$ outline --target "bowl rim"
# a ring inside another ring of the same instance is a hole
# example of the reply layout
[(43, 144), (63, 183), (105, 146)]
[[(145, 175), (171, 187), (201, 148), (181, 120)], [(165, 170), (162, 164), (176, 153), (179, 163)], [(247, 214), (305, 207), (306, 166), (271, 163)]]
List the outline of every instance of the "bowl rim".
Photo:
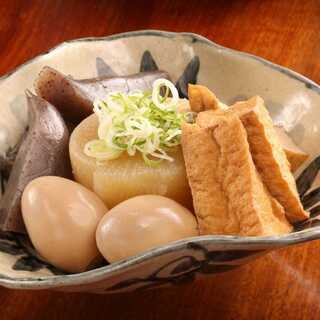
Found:
[[(230, 246), (233, 250), (242, 249), (245, 244), (245, 250), (254, 250), (262, 246), (266, 246), (272, 249), (296, 244), (309, 241), (315, 240), (320, 238), (320, 227), (315, 227), (308, 230), (305, 230), (280, 236), (258, 237), (251, 237), (229, 236), (225, 235), (219, 236), (201, 236), (179, 240), (166, 245), (154, 248), (133, 257), (102, 267), (81, 273), (62, 275), (52, 275), (33, 278), (29, 277), (13, 278), (0, 274), (0, 285), (7, 287), (19, 289), (35, 289), (59, 287), (67, 287), (92, 283), (103, 279), (115, 272), (119, 272), (128, 267), (141, 264), (154, 257), (158, 257), (165, 254), (184, 249), (188, 244), (193, 243), (202, 245), (211, 244)], [(187, 32), (175, 32), (150, 29), (145, 30), (132, 31), (101, 37), (88, 37), (64, 41), (49, 50), (34, 57), (1, 76), (0, 83), (4, 80), (28, 65), (46, 55), (71, 43), (80, 42), (84, 42), (111, 41), (123, 38), (146, 36), (154, 36), (170, 38), (176, 38), (181, 37), (194, 43), (198, 42), (203, 43), (218, 50), (226, 52), (246, 58), (253, 59), (293, 79), (301, 82), (309, 89), (320, 95), (320, 87), (317, 83), (294, 71), (252, 54), (225, 47), (210, 40), (199, 34)]]
[[(0, 285), (11, 288), (22, 289), (42, 289), (62, 287), (69, 287), (78, 285), (82, 285), (99, 282), (114, 272), (119, 272), (128, 267), (142, 264), (150, 259), (184, 249), (190, 243), (205, 246), (213, 243), (222, 246), (229, 246), (229, 250), (247, 250), (245, 251), (257, 250), (263, 246), (270, 246), (269, 250), (289, 246), (300, 243), (316, 240), (320, 238), (320, 228), (313, 228), (310, 230), (306, 230), (293, 233), (282, 236), (254, 237), (229, 236), (225, 235), (219, 236), (200, 236), (188, 238), (177, 241), (161, 246), (153, 248), (147, 251), (129, 258), (105, 266), (81, 273), (45, 276), (34, 278), (29, 277), (21, 278), (13, 278), (0, 274)], [(303, 235), (307, 233), (305, 237)]]

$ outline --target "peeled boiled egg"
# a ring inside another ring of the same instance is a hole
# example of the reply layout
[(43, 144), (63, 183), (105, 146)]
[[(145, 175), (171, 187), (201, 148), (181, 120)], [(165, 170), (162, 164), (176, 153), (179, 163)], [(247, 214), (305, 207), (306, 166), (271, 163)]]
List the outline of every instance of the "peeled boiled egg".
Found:
[(96, 234), (97, 245), (99, 250), (106, 260), (111, 263), (143, 252), (151, 248), (177, 240), (198, 235), (198, 231), (196, 219), (192, 213), (184, 207), (173, 200), (162, 196), (154, 195), (142, 195), (127, 200), (119, 204), (113, 208), (103, 217), (98, 226)]
[(98, 251), (95, 239), (95, 234), (98, 223), (107, 211), (107, 209), (103, 202), (91, 191), (79, 184), (73, 181), (64, 178), (52, 176), (46, 176), (35, 179), (28, 184), (23, 193), (21, 207), (25, 225), (30, 238), (35, 248), (43, 258), (53, 265), (63, 270), (70, 272), (80, 272), (85, 271), (98, 257), (102, 258)]

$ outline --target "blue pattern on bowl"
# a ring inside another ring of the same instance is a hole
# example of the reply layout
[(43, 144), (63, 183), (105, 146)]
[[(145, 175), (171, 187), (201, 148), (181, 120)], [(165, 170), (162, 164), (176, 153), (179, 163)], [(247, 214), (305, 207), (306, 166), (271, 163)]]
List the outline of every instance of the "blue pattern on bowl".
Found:
[[(311, 208), (311, 217), (305, 222), (297, 224), (293, 233), (284, 236), (262, 237), (216, 236), (205, 236), (181, 240), (161, 247), (155, 248), (137, 256), (116, 263), (79, 274), (65, 274), (45, 262), (35, 253), (30, 244), (23, 236), (5, 233), (0, 233), (0, 251), (14, 258), (10, 268), (15, 271), (27, 271), (29, 276), (18, 276), (18, 273), (0, 274), (0, 284), (10, 287), (19, 288), (51, 288), (68, 291), (86, 291), (104, 293), (119, 292), (129, 290), (143, 290), (171, 284), (177, 284), (192, 280), (198, 275), (205, 275), (228, 271), (257, 257), (271, 250), (320, 238), (319, 221), (317, 217), (320, 213), (320, 206), (316, 205), (320, 199), (320, 193), (319, 188), (313, 189), (312, 183), (315, 179), (320, 167), (320, 158), (315, 158), (303, 171), (297, 181), (300, 196), (306, 209)], [(137, 44), (141, 45), (140, 37), (178, 38), (184, 37), (186, 42), (190, 45), (197, 43), (231, 54), (238, 59), (242, 57), (253, 59), (303, 84), (307, 90), (312, 90), (319, 95), (320, 91), (319, 86), (302, 76), (285, 68), (276, 65), (257, 57), (221, 47), (202, 37), (194, 34), (178, 34), (159, 31), (149, 30), (122, 34), (104, 38), (91, 38), (69, 41), (61, 46), (82, 42), (86, 43), (102, 41), (106, 42), (120, 39), (137, 38)], [(175, 81), (181, 97), (187, 97), (186, 85), (190, 82), (196, 83), (201, 65), (201, 56), (193, 54), (191, 58)], [(142, 71), (158, 69), (158, 63), (146, 47), (137, 66)], [(117, 74), (113, 65), (109, 64), (97, 54), (95, 62), (98, 76), (113, 76)], [(22, 66), (1, 78), (3, 80), (20, 71)], [(38, 270), (46, 270), (47, 275), (38, 274)], [(46, 55), (45, 54), (26, 63), (29, 64)], [(1, 178), (1, 187), (4, 188), (4, 179)], [(58, 47), (52, 51), (62, 48)], [(308, 193), (311, 187), (312, 191)]]

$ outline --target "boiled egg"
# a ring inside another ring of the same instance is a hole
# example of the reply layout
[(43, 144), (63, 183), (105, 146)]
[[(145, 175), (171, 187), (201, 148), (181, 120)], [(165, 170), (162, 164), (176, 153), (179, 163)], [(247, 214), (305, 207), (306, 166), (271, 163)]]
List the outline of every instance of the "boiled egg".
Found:
[(175, 201), (165, 197), (156, 195), (142, 195), (127, 200), (119, 204), (106, 213), (99, 223), (96, 234), (96, 239), (98, 248), (107, 261), (111, 263), (119, 260), (127, 258), (145, 251), (151, 248), (169, 243), (173, 241), (198, 235), (197, 221), (194, 215), (187, 209)]
[(106, 207), (96, 194), (75, 182), (64, 178), (52, 176), (46, 176), (35, 179), (28, 184), (23, 193), (21, 203), (23, 219), (29, 236), (35, 248), (42, 257), (53, 265), (63, 270), (70, 272), (81, 272), (87, 270), (90, 265), (98, 259), (102, 258), (98, 251), (95, 239), (95, 234), (98, 223), (107, 211)]

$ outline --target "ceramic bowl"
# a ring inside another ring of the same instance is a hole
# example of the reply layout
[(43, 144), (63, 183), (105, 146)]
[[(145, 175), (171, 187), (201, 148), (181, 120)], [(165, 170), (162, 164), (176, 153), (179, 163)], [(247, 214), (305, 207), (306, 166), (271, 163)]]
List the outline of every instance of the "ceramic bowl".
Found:
[[(222, 101), (229, 104), (237, 100), (259, 94), (264, 98), (275, 123), (283, 125), (296, 143), (310, 155), (310, 160), (303, 173), (299, 172), (298, 187), (305, 206), (311, 201), (314, 205), (319, 195), (318, 189), (310, 191), (318, 186), (316, 177), (320, 163), (316, 157), (320, 152), (320, 88), (317, 84), (294, 72), (257, 57), (220, 46), (199, 35), (188, 33), (177, 33), (148, 30), (121, 34), (100, 38), (90, 38), (68, 41), (18, 67), (17, 69), (3, 76), (0, 81), (0, 152), (4, 152), (14, 146), (26, 128), (27, 114), (24, 96), (25, 89), (33, 90), (33, 81), (43, 66), (48, 65), (77, 78), (89, 78), (98, 75), (131, 74), (143, 70), (158, 68), (168, 71), (178, 86), (181, 96), (186, 94), (186, 83), (190, 82), (203, 84), (211, 88)], [(4, 233), (0, 234), (0, 284), (7, 287), (29, 289), (40, 289), (49, 288), (67, 291), (82, 291), (102, 293), (110, 293), (151, 288), (190, 281), (199, 276), (207, 276), (230, 270), (272, 250), (320, 238), (320, 229), (316, 217), (320, 208), (314, 207), (312, 211), (312, 218), (306, 223), (296, 226), (294, 232), (283, 236), (260, 237), (216, 236), (203, 236), (178, 241), (165, 246), (158, 247), (126, 260), (79, 274), (64, 274), (41, 260), (30, 247), (26, 246), (23, 238), (13, 234)]]

